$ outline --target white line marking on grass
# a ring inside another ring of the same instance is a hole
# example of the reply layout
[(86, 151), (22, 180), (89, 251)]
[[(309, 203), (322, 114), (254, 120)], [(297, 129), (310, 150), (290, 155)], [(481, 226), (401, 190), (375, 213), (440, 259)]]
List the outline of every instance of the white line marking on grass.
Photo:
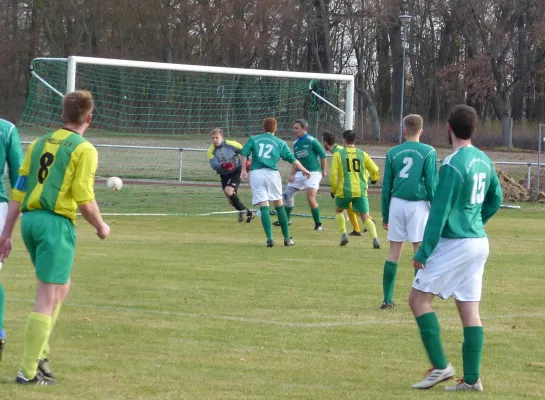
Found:
[[(321, 328), (378, 325), (407, 324), (414, 324), (414, 319), (388, 319), (366, 318), (365, 320), (351, 321), (321, 322), (312, 323), (294, 322), (289, 322), (274, 320), (267, 320), (233, 316), (221, 315), (210, 315), (195, 313), (188, 313), (162, 310), (144, 309), (132, 307), (109, 305), (75, 304), (73, 303), (63, 303), (64, 307), (99, 310), (107, 310), (121, 312), (127, 312), (152, 315), (159, 315), (185, 317), (193, 317), (256, 324), (260, 324), (298, 328)], [(529, 313), (498, 315), (482, 316), (482, 320), (491, 320), (521, 318), (541, 318), (545, 317), (545, 312), (540, 312), (536, 313)], [(6, 300), (17, 303), (24, 303), (33, 304), (35, 300), (12, 298)], [(447, 318), (441, 318), (441, 321), (459, 321), (459, 317)]]

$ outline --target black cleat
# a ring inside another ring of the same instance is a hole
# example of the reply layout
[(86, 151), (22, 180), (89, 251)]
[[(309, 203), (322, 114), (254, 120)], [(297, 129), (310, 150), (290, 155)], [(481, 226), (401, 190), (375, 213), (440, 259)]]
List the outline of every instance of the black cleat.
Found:
[(255, 217), (255, 213), (251, 211), (248, 210), (247, 214), (246, 215), (246, 223), (250, 223)]
[(16, 384), (27, 385), (55, 385), (56, 381), (55, 380), (51, 380), (45, 379), (42, 373), (38, 371), (37, 371), (36, 375), (33, 379), (29, 379), (25, 377), (23, 373), (19, 371), (16, 377), (15, 382)]
[(295, 244), (295, 243), (291, 237), (290, 239), (286, 240), (284, 240), (284, 246), (288, 247), (290, 246), (294, 246)]
[[(279, 221), (275, 221), (272, 225), (277, 226), (277, 227), (281, 226), (280, 222)], [(288, 226), (291, 225), (291, 221), (292, 220), (288, 221)]]
[(352, 236), (363, 236), (362, 232), (360, 231), (361, 232), (357, 232), (354, 230), (347, 235)]
[(42, 373), (44, 379), (49, 380), (53, 380), (54, 382), (56, 378), (53, 373), (49, 362), (48, 359), (40, 359), (38, 363), (38, 371)]
[(344, 233), (341, 238), (340, 246), (344, 246), (349, 243), (348, 235), (345, 233)]
[(243, 222), (246, 216), (246, 211), (240, 211), (239, 214), (238, 222)]
[(274, 241), (272, 240), (267, 240), (267, 247), (273, 247), (274, 245)]
[(2, 361), (3, 357), (3, 353), (5, 348), (6, 342), (5, 338), (1, 338), (0, 341), (0, 361)]
[(323, 229), (322, 223), (316, 223), (314, 229), (312, 230), (317, 231), (322, 231)]
[(395, 303), (389, 303), (383, 302), (380, 308), (381, 310), (392, 309), (396, 309), (396, 307)]

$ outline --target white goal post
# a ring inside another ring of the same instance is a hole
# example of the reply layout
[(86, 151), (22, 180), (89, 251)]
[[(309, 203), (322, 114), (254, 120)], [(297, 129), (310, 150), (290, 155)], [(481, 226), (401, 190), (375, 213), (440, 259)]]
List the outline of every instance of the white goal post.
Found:
[(316, 93), (309, 89), (314, 95), (343, 113), (345, 117), (345, 129), (353, 129), (354, 117), (353, 113), (354, 109), (354, 100), (355, 78), (353, 75), (314, 73), (268, 70), (203, 66), (195, 65), (151, 62), (116, 59), (112, 59), (77, 56), (70, 56), (67, 60), (67, 74), (66, 93), (76, 90), (77, 64), (87, 64), (108, 66), (177, 71), (236, 75), (262, 77), (293, 78), (313, 80), (334, 81), (343, 81), (347, 83), (346, 89), (345, 110), (341, 110)]

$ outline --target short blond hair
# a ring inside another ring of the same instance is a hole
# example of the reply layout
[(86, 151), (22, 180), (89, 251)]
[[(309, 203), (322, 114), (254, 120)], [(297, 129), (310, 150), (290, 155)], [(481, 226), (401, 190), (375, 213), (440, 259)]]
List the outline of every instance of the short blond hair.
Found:
[(412, 137), (418, 135), (421, 131), (423, 127), (423, 119), (420, 115), (416, 114), (411, 114), (404, 117), (403, 122), (403, 127), (407, 136)]
[(219, 134), (223, 136), (224, 134), (222, 129), (220, 128), (215, 128), (211, 130), (210, 134), (211, 136), (217, 134)]
[(72, 123), (80, 125), (84, 123), (89, 114), (91, 114), (94, 108), (94, 103), (92, 94), (86, 90), (79, 90), (67, 94), (63, 99), (63, 109), (62, 114), (64, 123)]

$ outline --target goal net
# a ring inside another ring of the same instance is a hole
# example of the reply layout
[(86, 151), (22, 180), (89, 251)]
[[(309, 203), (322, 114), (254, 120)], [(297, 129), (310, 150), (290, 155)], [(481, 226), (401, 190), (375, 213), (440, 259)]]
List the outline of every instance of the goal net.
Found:
[[(100, 160), (98, 174), (98, 182), (109, 176), (121, 176), (127, 184), (115, 198), (125, 197), (124, 193), (131, 192), (131, 181), (137, 189), (124, 204), (132, 211), (138, 202), (146, 209), (145, 199), (158, 191), (165, 196), (167, 192), (175, 197), (190, 191), (179, 183), (219, 182), (218, 176), (210, 169), (205, 149), (210, 145), (209, 131), (217, 127), (222, 128), (227, 137), (245, 143), (248, 137), (261, 131), (263, 118), (271, 116), (278, 120), (278, 135), (289, 141), (294, 137), (291, 131), (294, 119), (303, 118), (309, 120), (309, 132), (318, 136), (325, 128), (339, 134), (345, 129), (352, 127), (353, 93), (353, 75), (311, 74), (277, 71), (252, 70), (79, 57), (70, 57), (66, 59), (40, 58), (33, 60), (31, 67), (32, 76), (26, 105), (19, 126), (23, 139), (28, 141), (59, 126), (61, 122), (62, 95), (76, 89), (86, 89), (92, 92), (96, 103), (92, 124), (86, 136), (98, 148)], [(198, 191), (191, 185), (193, 194)]]

